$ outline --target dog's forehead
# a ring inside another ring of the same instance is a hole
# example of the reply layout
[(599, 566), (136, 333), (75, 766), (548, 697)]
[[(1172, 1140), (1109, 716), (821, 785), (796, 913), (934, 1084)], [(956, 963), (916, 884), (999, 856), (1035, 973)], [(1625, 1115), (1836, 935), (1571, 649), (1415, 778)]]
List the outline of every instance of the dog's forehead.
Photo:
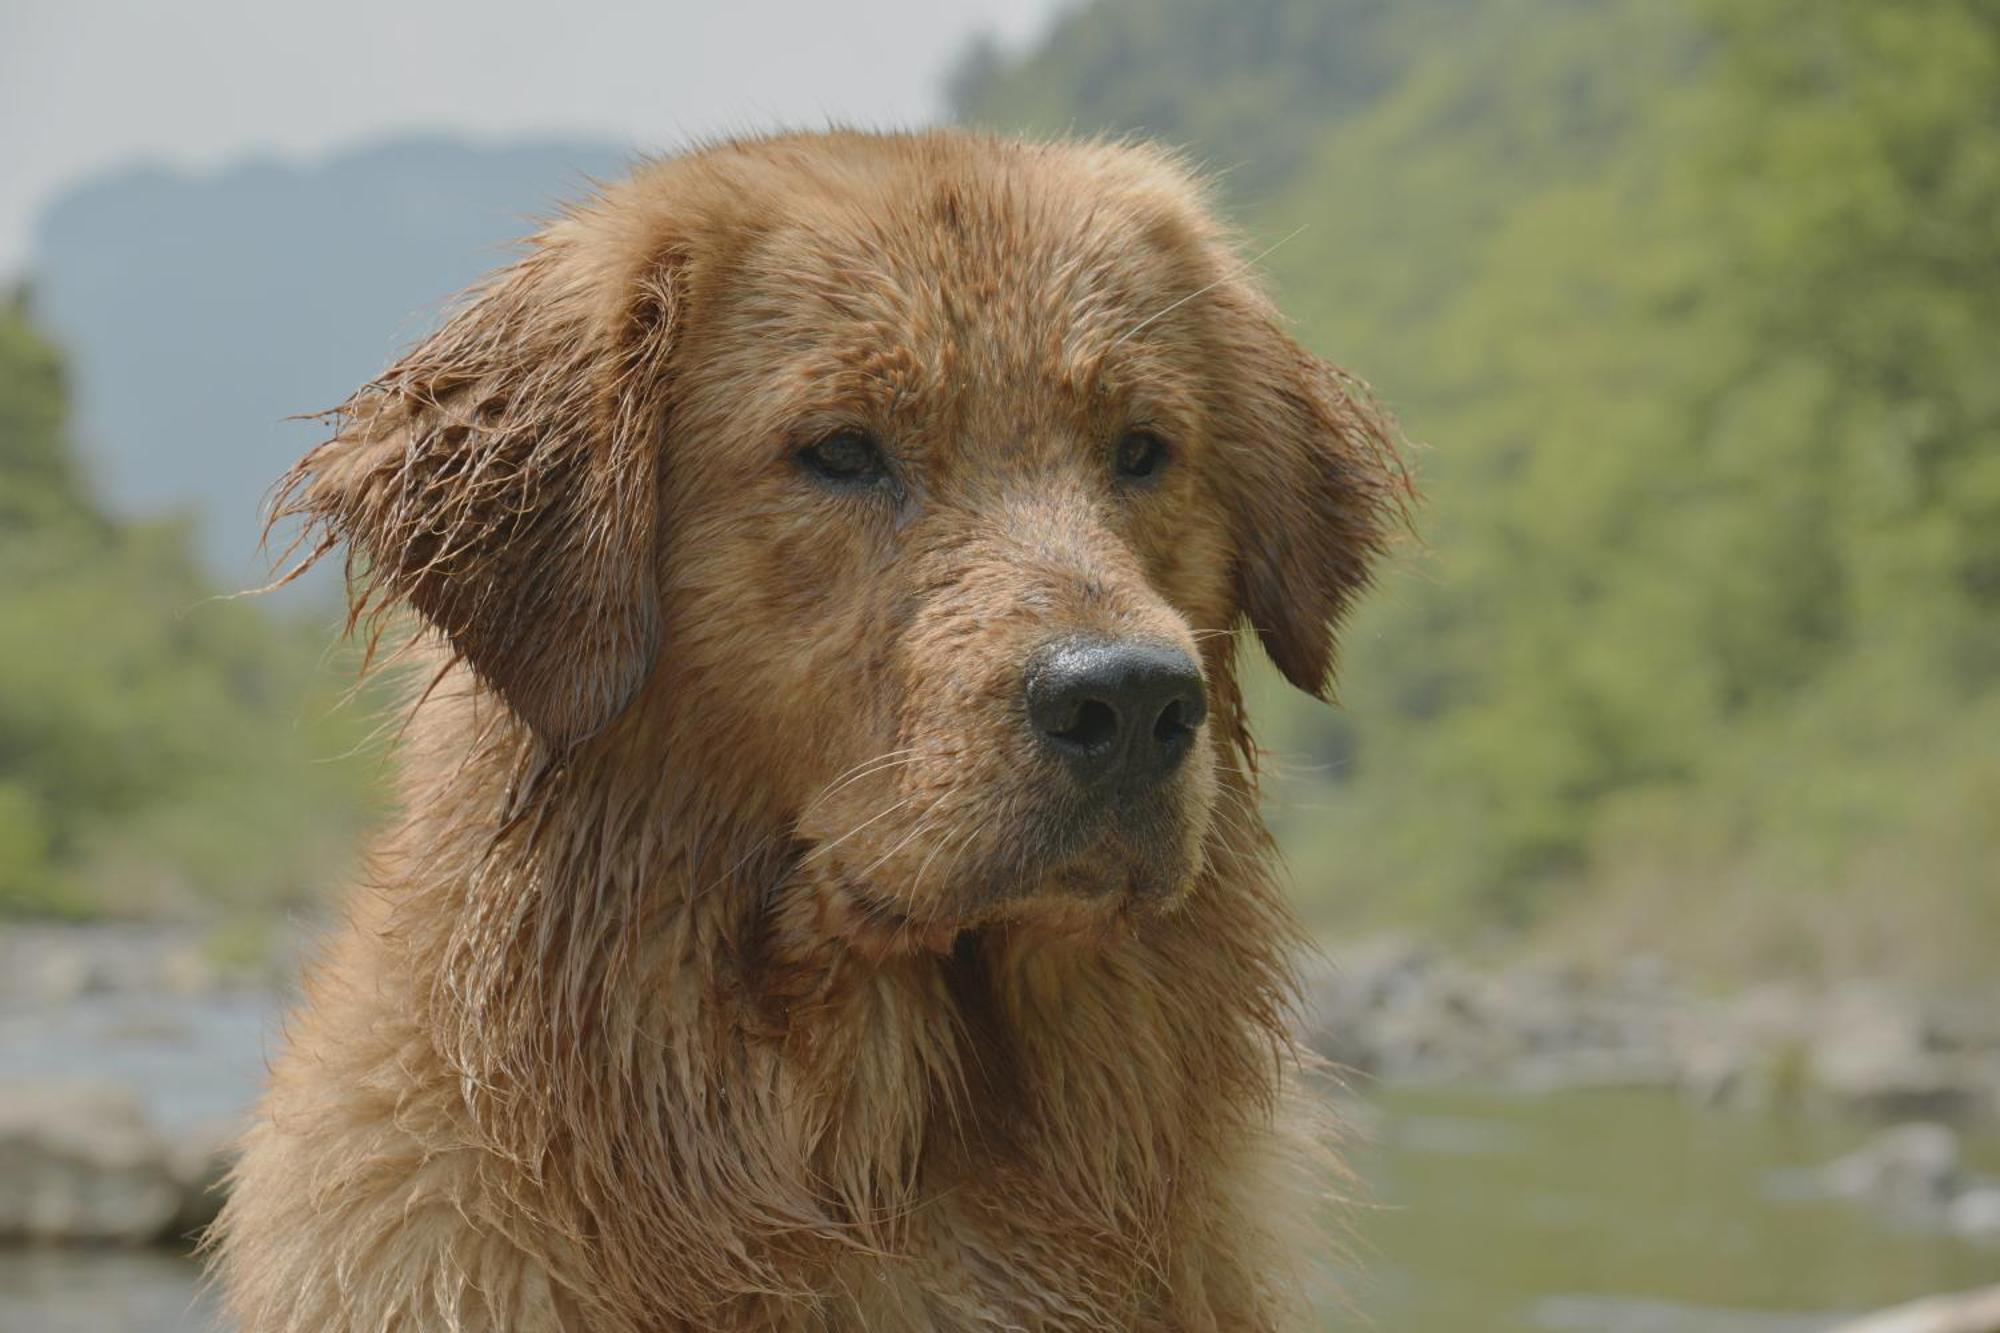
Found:
[(742, 313), (777, 344), (820, 349), (894, 373), (903, 391), (991, 386), (1035, 387), (1087, 396), (1117, 369), (1141, 375), (1176, 357), (1158, 338), (1135, 340), (1155, 318), (1207, 282), (1214, 263), (1179, 200), (1132, 199), (1080, 173), (1025, 172), (987, 169), (931, 174), (914, 171), (817, 188), (778, 220), (746, 260), (737, 297)]

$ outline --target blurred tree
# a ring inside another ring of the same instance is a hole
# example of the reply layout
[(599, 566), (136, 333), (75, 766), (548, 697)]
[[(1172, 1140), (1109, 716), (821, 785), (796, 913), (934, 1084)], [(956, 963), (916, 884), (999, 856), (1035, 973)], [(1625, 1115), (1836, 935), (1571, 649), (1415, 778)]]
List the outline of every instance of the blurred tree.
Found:
[(66, 393), (59, 357), (29, 326), (25, 317), (26, 291), (16, 291), (0, 313), (0, 535), (95, 521), (82, 489), (64, 433), (63, 409)]
[(118, 524), (99, 513), (84, 490), (67, 430), (64, 383), (59, 356), (32, 328), (18, 298), (0, 314), (0, 912), (180, 911), (298, 901), (346, 862), (345, 847), (366, 807), (357, 766), (315, 765), (313, 759), (353, 746), (361, 722), (331, 713), (331, 682), (315, 676), (323, 632), (272, 621), (245, 603), (216, 600), (197, 571), (186, 529), (177, 523)]

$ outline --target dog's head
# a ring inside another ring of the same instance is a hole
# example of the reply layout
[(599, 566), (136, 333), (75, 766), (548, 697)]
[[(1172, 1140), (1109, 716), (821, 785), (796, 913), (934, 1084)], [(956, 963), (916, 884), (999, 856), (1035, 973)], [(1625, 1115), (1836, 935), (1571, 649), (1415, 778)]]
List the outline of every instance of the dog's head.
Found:
[(645, 168), (551, 227), (453, 321), (343, 408), (341, 430), (293, 473), (290, 502), (364, 557), (363, 595), (412, 604), (550, 755), (622, 746), (620, 764), (699, 774), (713, 798), (795, 848), (787, 883), (816, 904), (826, 929), (872, 947), (944, 946), (960, 929), (999, 919), (1066, 917), (1173, 902), (1203, 865), (1222, 764), (1243, 743), (1230, 663), (1236, 625), (1247, 622), (1291, 683), (1321, 693), (1331, 675), (1333, 630), (1384, 543), (1404, 486), (1384, 424), (1342, 376), (1288, 339), (1179, 167), (1156, 150), (1122, 145), (1025, 145), (943, 133), (796, 137), (732, 144)]

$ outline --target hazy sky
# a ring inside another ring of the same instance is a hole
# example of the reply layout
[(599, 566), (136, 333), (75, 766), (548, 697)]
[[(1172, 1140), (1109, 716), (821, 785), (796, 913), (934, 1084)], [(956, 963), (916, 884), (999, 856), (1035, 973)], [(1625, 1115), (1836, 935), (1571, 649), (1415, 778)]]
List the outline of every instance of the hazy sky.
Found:
[(835, 119), (873, 125), (909, 123), (935, 115), (941, 77), (972, 34), (986, 29), (1013, 46), (1038, 32), (1064, 0), (661, 0), (651, 4), (590, 0), (349, 0), (311, 5), (284, 0), (0, 0), (0, 275), (20, 269), (35, 212), (53, 193), (83, 174), (144, 159), (209, 166), (261, 151), (297, 157), (401, 131), (444, 130), (495, 138), (532, 134), (589, 134), (663, 148), (693, 133)]

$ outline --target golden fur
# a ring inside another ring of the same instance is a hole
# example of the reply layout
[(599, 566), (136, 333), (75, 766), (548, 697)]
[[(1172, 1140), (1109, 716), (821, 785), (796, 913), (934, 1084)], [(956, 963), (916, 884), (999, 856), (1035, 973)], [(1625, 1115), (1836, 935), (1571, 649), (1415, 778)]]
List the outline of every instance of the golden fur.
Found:
[[(1333, 629), (1394, 525), (1406, 487), (1384, 424), (1354, 385), (1289, 340), (1172, 158), (1131, 144), (1021, 144), (945, 132), (736, 141), (644, 167), (551, 225), (444, 328), (340, 409), (334, 434), (286, 479), (282, 509), (308, 518), (315, 557), (346, 543), (357, 618), (412, 607), (428, 669), (403, 743), (402, 818), (386, 836), (290, 1030), (213, 1241), (230, 1306), (246, 1333), (418, 1330), (1258, 1330), (1282, 1325), (1298, 1301), (1293, 1245), (1311, 1142), (1288, 1098), (1291, 914), (1271, 880), (1233, 654), (1246, 622), (1291, 682), (1318, 693), (1331, 677)], [(1084, 829), (1018, 718), (1023, 655), (1051, 634), (1082, 629), (1175, 644), (1200, 663), (1210, 709), (1191, 756), (1154, 800)], [(848, 427), (880, 439), (895, 477), (863, 495), (818, 484), (798, 464), (800, 446)], [(1167, 466), (1143, 487), (1113, 477), (1113, 442), (1136, 426), (1168, 442)]]

